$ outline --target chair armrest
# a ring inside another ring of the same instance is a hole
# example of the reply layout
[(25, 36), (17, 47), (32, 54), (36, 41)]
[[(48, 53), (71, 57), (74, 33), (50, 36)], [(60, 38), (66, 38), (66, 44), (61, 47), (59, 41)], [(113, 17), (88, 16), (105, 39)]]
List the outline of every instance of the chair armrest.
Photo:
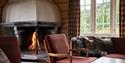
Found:
[(49, 56), (56, 57), (69, 57), (69, 54), (62, 54), (52, 53), (48, 53)]

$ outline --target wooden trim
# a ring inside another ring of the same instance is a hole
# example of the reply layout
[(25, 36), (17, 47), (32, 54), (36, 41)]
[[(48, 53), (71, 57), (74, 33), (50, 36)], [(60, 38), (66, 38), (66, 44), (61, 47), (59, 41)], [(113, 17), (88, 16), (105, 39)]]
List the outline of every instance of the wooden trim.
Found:
[(49, 56), (58, 57), (69, 57), (69, 54), (62, 54), (52, 53), (48, 53)]
[(69, 53), (70, 54), (69, 57), (69, 63), (72, 63), (72, 50), (71, 52), (72, 48), (72, 41), (70, 39), (70, 45), (69, 43), (70, 48)]
[(48, 55), (48, 63), (52, 63), (50, 57), (48, 53), (48, 50), (47, 45), (45, 39), (44, 42), (44, 46), (45, 50)]

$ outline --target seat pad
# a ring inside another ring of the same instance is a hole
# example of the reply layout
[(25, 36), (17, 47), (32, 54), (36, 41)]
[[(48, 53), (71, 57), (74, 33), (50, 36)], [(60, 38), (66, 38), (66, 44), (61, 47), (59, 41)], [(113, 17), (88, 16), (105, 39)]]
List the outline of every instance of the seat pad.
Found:
[[(85, 57), (73, 56), (72, 59), (72, 63), (89, 63), (97, 59), (95, 58), (97, 57)], [(56, 61), (56, 63), (69, 63), (69, 59), (67, 58), (64, 59)]]

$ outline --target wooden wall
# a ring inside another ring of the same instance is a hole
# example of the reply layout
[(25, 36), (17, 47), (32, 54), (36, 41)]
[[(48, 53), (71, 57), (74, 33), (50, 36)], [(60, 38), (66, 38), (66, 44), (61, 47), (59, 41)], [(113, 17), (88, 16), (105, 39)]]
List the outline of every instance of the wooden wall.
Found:
[[(0, 24), (2, 21), (2, 13), (4, 5), (7, 3), (7, 0), (0, 0)], [(1, 24), (0, 27), (0, 36), (3, 35), (3, 30)]]
[(2, 22), (2, 11), (4, 6), (7, 2), (7, 0), (0, 0), (0, 22)]
[(68, 0), (53, 0), (58, 7), (60, 11), (61, 15), (61, 17), (62, 27), (61, 32), (66, 34), (67, 36), (68, 34)]
[[(61, 25), (62, 23), (61, 28), (61, 32), (66, 34), (67, 36), (68, 34), (68, 0), (53, 0), (55, 4), (56, 4), (59, 9), (61, 16)], [(7, 0), (0, 0), (0, 24), (2, 21), (2, 12), (3, 8), (7, 2)], [(1, 25), (0, 27), (0, 35), (2, 35), (3, 34)]]

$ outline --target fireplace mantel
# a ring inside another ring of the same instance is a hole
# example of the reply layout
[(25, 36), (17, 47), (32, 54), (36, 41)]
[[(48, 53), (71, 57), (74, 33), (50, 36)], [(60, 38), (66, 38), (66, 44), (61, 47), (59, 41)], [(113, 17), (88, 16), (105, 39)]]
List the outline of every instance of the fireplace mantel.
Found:
[(21, 21), (23, 22), (13, 22), (1, 23), (4, 27), (16, 27), (14, 26), (19, 27), (58, 27), (59, 25), (59, 23), (55, 22), (46, 22), (36, 21), (30, 22), (32, 21), (26, 22)]

